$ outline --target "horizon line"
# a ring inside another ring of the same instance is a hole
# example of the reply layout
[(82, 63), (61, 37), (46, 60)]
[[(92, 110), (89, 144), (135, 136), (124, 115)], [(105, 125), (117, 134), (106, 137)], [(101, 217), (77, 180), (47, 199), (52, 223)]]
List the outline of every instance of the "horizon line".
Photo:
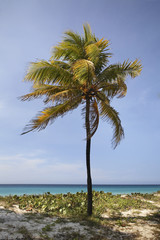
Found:
[[(80, 185), (87, 186), (87, 184), (81, 183), (74, 184), (70, 183), (63, 183), (65, 184), (61, 183), (3, 183), (1, 184), (0, 182), (0, 185), (67, 185), (78, 186)], [(93, 185), (92, 183), (92, 186), (97, 185), (106, 185), (110, 186), (114, 185), (118, 186), (118, 185), (122, 186), (122, 185), (127, 186), (138, 185), (136, 186), (141, 185), (160, 185), (160, 183), (128, 183), (130, 184), (125, 183), (121, 184), (117, 183), (111, 183), (107, 184), (101, 183), (103, 184), (98, 183), (94, 183)]]

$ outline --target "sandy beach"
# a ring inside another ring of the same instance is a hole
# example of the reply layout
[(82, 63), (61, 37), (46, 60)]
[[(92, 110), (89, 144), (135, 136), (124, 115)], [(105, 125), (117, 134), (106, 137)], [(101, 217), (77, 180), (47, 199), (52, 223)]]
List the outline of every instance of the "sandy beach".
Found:
[[(18, 205), (14, 204), (8, 208), (3, 201), (0, 204), (0, 240), (33, 240), (31, 239), (44, 240), (48, 239), (51, 240), (88, 240), (92, 240), (123, 239), (156, 240), (160, 239), (160, 217), (159, 213), (160, 207), (160, 194), (155, 194), (159, 201), (157, 201), (142, 199), (144, 202), (148, 202), (157, 208), (153, 209), (132, 209), (124, 211), (121, 211), (121, 214), (112, 213), (114, 212), (111, 209), (103, 213), (100, 217), (101, 223), (95, 222), (91, 219), (73, 218), (52, 216), (48, 214), (38, 212), (33, 209), (29, 210), (30, 209), (24, 210), (20, 209)], [(125, 199), (128, 195), (121, 195), (121, 199)]]

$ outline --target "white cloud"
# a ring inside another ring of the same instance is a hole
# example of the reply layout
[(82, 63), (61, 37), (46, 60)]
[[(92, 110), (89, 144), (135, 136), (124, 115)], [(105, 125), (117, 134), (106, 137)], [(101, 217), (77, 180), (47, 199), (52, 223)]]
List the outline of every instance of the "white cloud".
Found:
[(80, 163), (63, 163), (54, 158), (51, 162), (49, 159), (40, 158), (35, 156), (28, 155), (18, 154), (16, 155), (10, 155), (0, 156), (0, 183), (54, 183), (78, 183), (85, 182), (86, 176), (85, 178), (86, 171), (84, 166)]
[[(81, 183), (86, 184), (86, 167), (83, 160), (75, 163), (65, 162), (65, 163), (60, 160), (52, 158), (52, 160), (43, 158), (38, 156), (39, 151), (36, 151), (31, 154), (26, 154), (6, 155), (0, 156), (0, 184), (11, 183), (39, 183), (62, 184), (66, 183), (75, 184)], [(91, 168), (92, 175), (92, 179), (94, 183), (100, 183), (104, 182), (111, 183), (112, 179), (115, 174), (100, 168)]]
[[(65, 162), (65, 163), (60, 160), (54, 158), (51, 160), (36, 156), (36, 152), (32, 154), (26, 154), (6, 155), (0, 156), (0, 183), (3, 184), (16, 184), (14, 183), (21, 184), (87, 184), (86, 177), (86, 167), (83, 161), (75, 162), (77, 163)], [(110, 184), (117, 184), (139, 182), (147, 182), (148, 178), (148, 174), (146, 178), (140, 179), (139, 176), (135, 182), (135, 177), (136, 171), (126, 170), (119, 172), (119, 169), (111, 170), (98, 167), (92, 167), (91, 171), (92, 173), (92, 182), (96, 184), (103, 184), (101, 183)], [(152, 176), (150, 180), (152, 182)]]
[[(31, 154), (25, 154), (8, 155), (0, 156), (0, 184), (11, 183), (39, 183), (62, 184), (66, 183), (75, 184), (82, 183), (86, 184), (86, 167), (83, 161), (74, 163), (67, 162), (65, 163), (60, 160), (56, 159), (51, 160), (40, 157), (38, 157), (38, 151), (36, 151)], [(112, 178), (111, 173), (99, 168), (92, 168), (91, 170), (92, 172), (93, 182), (99, 183), (106, 182), (110, 183), (109, 179)]]

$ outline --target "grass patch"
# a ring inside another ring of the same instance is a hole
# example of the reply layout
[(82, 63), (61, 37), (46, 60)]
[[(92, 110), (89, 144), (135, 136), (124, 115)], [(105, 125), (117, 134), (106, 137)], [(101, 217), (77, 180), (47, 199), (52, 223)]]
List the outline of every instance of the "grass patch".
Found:
[(61, 231), (68, 231), (66, 232), (73, 230), (73, 228), (71, 227), (65, 227), (61, 228)]
[(59, 239), (63, 238), (73, 240), (86, 240), (86, 236), (83, 236), (85, 235), (78, 233), (80, 232), (75, 231), (71, 232), (66, 232), (66, 230), (63, 234), (63, 232), (56, 237), (59, 237)]
[(49, 224), (47, 225), (46, 226), (42, 228), (42, 232), (45, 232), (52, 231), (51, 225)]
[(2, 218), (0, 218), (0, 223), (4, 223), (6, 221)]
[(19, 228), (17, 232), (23, 235), (23, 240), (33, 240), (33, 239), (31, 235), (27, 229), (23, 226)]
[(41, 236), (40, 240), (54, 240), (54, 238), (51, 238), (46, 235), (46, 234), (42, 234), (39, 236)]
[(54, 220), (54, 224), (59, 224), (66, 223), (68, 221), (64, 218), (58, 218), (55, 222)]

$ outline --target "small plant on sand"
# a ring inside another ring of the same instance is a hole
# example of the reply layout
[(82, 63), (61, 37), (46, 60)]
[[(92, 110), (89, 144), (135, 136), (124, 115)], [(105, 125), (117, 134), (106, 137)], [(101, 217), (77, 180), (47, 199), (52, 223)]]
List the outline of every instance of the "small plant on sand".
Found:
[(33, 240), (33, 239), (30, 233), (25, 226), (23, 226), (18, 229), (18, 233), (22, 234), (23, 235), (23, 239), (26, 240)]
[(42, 232), (45, 232), (52, 231), (51, 225), (46, 225), (46, 226), (42, 228)]

